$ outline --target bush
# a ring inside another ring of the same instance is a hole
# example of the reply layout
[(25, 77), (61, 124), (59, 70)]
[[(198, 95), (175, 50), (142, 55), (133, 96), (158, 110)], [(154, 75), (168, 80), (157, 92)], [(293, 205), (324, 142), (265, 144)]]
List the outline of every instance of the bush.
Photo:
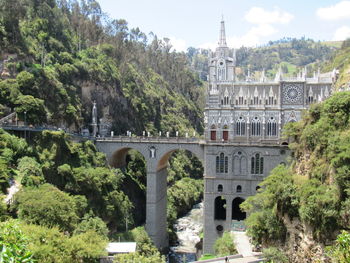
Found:
[(235, 247), (233, 238), (231, 233), (227, 232), (224, 232), (222, 237), (221, 237), (215, 241), (214, 248), (215, 254), (218, 256), (226, 256), (230, 255), (237, 254), (237, 251)]
[(8, 221), (6, 222), (0, 223), (0, 262), (32, 263), (34, 263), (31, 252), (28, 248), (28, 240), (19, 228), (18, 224), (14, 221)]
[(287, 257), (281, 249), (274, 247), (270, 247), (263, 250), (263, 255), (267, 263), (286, 263), (288, 262), (288, 258)]
[(342, 231), (342, 233), (338, 235), (337, 239), (335, 243), (329, 250), (329, 255), (334, 263), (349, 263), (350, 261), (350, 233), (345, 231)]

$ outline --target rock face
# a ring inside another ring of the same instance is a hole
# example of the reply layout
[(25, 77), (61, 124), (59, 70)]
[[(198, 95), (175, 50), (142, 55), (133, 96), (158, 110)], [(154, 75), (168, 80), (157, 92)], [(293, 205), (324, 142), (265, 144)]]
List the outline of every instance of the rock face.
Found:
[(175, 247), (173, 251), (179, 252), (192, 253), (196, 253), (195, 245), (200, 241), (199, 235), (203, 228), (203, 203), (198, 203), (200, 204), (195, 205), (191, 211), (185, 216), (177, 220), (177, 223), (175, 224), (175, 228), (177, 236), (178, 236), (179, 246)]
[(289, 237), (286, 243), (286, 247), (288, 251), (288, 255), (290, 262), (310, 263), (317, 262), (329, 262), (325, 256), (325, 250), (323, 245), (315, 241), (313, 237), (313, 230), (311, 226), (307, 224), (302, 224), (299, 219), (295, 218), (291, 220), (286, 213), (283, 217), (284, 224), (287, 228), (287, 230)]

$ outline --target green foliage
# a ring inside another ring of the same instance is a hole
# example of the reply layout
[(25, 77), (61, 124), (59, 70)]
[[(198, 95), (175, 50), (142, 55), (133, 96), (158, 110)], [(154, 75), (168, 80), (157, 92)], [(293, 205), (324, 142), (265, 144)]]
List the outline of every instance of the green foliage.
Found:
[(349, 263), (350, 261), (350, 235), (347, 231), (342, 231), (342, 233), (338, 235), (337, 239), (335, 243), (332, 247), (330, 247), (329, 255), (332, 260), (332, 262), (337, 263)]
[(18, 160), (18, 164), (17, 168), (18, 170), (18, 174), (21, 179), (21, 184), (24, 186), (39, 186), (39, 185), (44, 183), (45, 181), (40, 165), (35, 159), (31, 157), (26, 156)]
[(215, 255), (218, 256), (225, 256), (232, 255), (237, 253), (237, 251), (235, 247), (233, 238), (231, 233), (227, 232), (224, 232), (222, 236), (215, 241), (214, 247)]
[(76, 208), (75, 201), (72, 197), (53, 186), (48, 184), (44, 184), (36, 188), (25, 188), (23, 191), (19, 192), (17, 197), (18, 217), (28, 223), (37, 224), (49, 227), (57, 226), (63, 231), (67, 231), (72, 232), (76, 226), (78, 219)]
[(5, 196), (0, 195), (0, 222), (2, 222), (8, 219), (9, 215), (8, 217), (7, 206), (5, 202), (4, 203)]
[[(136, 228), (118, 235), (115, 238), (115, 240), (127, 241), (129, 242), (131, 241), (136, 242), (137, 246), (136, 249), (137, 253), (134, 257), (138, 258), (141, 256), (143, 257), (160, 258), (163, 260), (165, 259), (161, 258), (158, 250), (153, 243), (153, 242), (148, 235), (144, 227), (136, 227)], [(123, 260), (130, 259), (128, 256), (127, 258), (123, 258)]]
[(164, 256), (160, 256), (160, 254), (151, 255), (149, 256), (143, 255), (137, 252), (136, 253), (122, 254), (118, 255), (114, 257), (114, 262), (119, 263), (139, 262), (144, 263), (162, 263), (166, 262)]
[(46, 111), (44, 105), (44, 101), (40, 99), (34, 97), (30, 95), (20, 95), (16, 101), (15, 100), (16, 107), (16, 111), (21, 118), (22, 120), (26, 121), (26, 124), (33, 124), (31, 125), (41, 124), (46, 122)]
[(24, 234), (23, 234), (18, 225), (15, 221), (8, 221), (0, 223), (0, 262), (9, 262), (24, 263), (24, 262), (31, 263), (36, 262), (33, 260), (32, 253), (28, 246), (28, 240)]
[(99, 257), (106, 255), (105, 248), (107, 244), (107, 240), (103, 237), (92, 231), (89, 231), (69, 237), (61, 232), (56, 227), (52, 228), (49, 228), (42, 226), (21, 224), (21, 228), (28, 238), (29, 245), (28, 247), (33, 253), (33, 258), (39, 262), (58, 263), (80, 262), (95, 263), (99, 262)]
[(270, 247), (263, 250), (263, 255), (267, 263), (287, 263), (289, 262), (287, 257), (284, 252), (284, 251), (276, 247)]
[(93, 216), (90, 212), (90, 214), (85, 214), (81, 221), (77, 226), (74, 231), (74, 234), (78, 234), (85, 233), (89, 231), (93, 231), (100, 235), (100, 236), (105, 237), (107, 238), (108, 230), (107, 226), (101, 218)]
[[(350, 125), (350, 92), (340, 92), (334, 94), (328, 99), (322, 103), (312, 106), (299, 123), (287, 125), (284, 134), (294, 141), (290, 146), (293, 152), (295, 159), (290, 167), (279, 166), (273, 170), (270, 175), (261, 183), (262, 189), (253, 197), (249, 197), (242, 205), (243, 209), (250, 214), (246, 221), (248, 232), (252, 237), (254, 244), (275, 245), (281, 244), (289, 234), (284, 222), (291, 220), (295, 222), (301, 221), (300, 228), (307, 228), (312, 230), (314, 240), (322, 245), (329, 243), (334, 240), (334, 233), (342, 229), (347, 229), (349, 225), (350, 194), (349, 165), (350, 161), (349, 157), (350, 139), (349, 133)], [(332, 250), (337, 252), (337, 247)]]
[(30, 151), (25, 141), (7, 133), (4, 130), (0, 129), (0, 189), (2, 193), (6, 193), (6, 189), (10, 186), (9, 181), (13, 178), (15, 174), (15, 170), (13, 168), (17, 163), (18, 158), (20, 158), (25, 155), (30, 154)]
[(215, 257), (215, 255), (209, 254), (205, 254), (201, 256), (199, 260), (202, 261), (200, 260), (214, 259)]

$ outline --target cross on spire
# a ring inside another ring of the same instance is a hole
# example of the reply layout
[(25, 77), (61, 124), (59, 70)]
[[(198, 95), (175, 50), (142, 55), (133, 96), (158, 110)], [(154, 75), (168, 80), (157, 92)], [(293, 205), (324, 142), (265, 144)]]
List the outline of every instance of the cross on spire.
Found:
[(222, 15), (221, 27), (220, 34), (219, 48), (220, 47), (227, 47), (226, 39), (225, 28), (224, 19)]

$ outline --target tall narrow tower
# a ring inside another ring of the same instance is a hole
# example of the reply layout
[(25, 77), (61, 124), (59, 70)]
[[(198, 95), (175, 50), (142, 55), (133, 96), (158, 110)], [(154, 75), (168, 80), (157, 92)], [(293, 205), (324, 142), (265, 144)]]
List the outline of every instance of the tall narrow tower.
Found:
[(222, 19), (221, 23), (220, 38), (219, 47), (227, 47), (226, 39), (225, 28), (224, 20)]

